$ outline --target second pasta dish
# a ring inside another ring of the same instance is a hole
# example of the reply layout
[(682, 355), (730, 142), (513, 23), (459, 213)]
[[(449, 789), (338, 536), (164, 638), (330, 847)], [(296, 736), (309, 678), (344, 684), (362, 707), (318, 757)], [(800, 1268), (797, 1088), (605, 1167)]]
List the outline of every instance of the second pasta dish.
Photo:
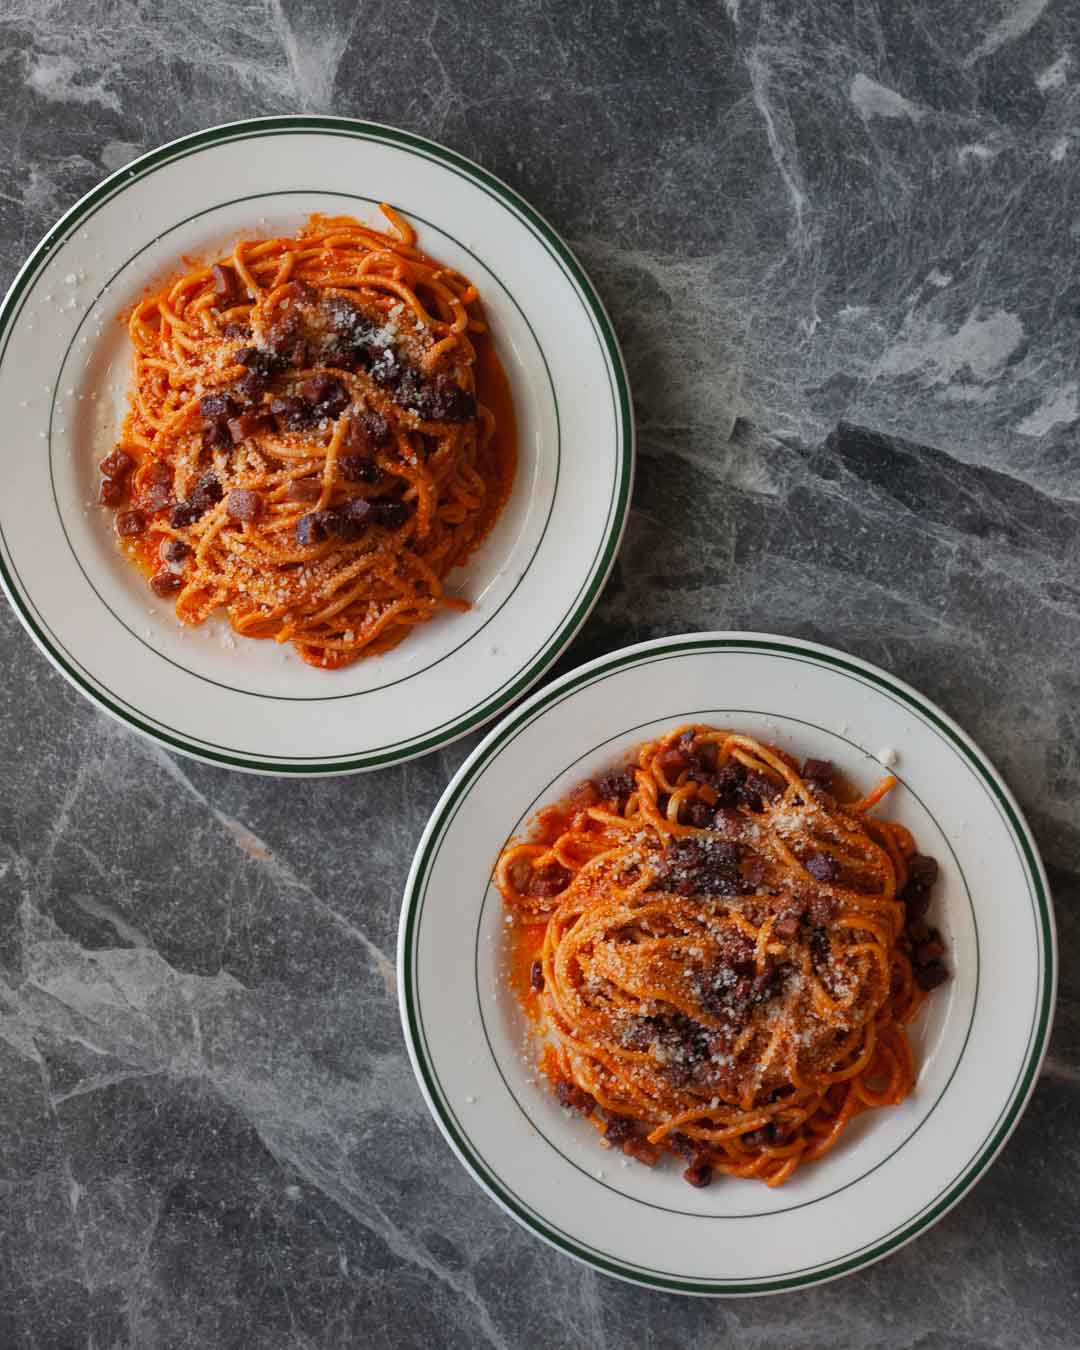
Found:
[(468, 609), (467, 599), (447, 593), (444, 578), (482, 542), (510, 493), (515, 467), (515, 427), (508, 385), (488, 335), (476, 289), (467, 278), (420, 252), (410, 225), (386, 205), (387, 233), (346, 218), (315, 217), (294, 237), (239, 241), (231, 255), (181, 276), (134, 307), (129, 323), (135, 359), (129, 412), (118, 445), (101, 464), (101, 502), (116, 510), (115, 529), (157, 596), (171, 600), (182, 623), (197, 624), (221, 610), (239, 636), (290, 642), (307, 664), (330, 670), (391, 647), (441, 609)]
[(587, 1117), (605, 1144), (652, 1166), (667, 1152), (683, 1157), (685, 1181), (703, 1187), (718, 1173), (756, 1178), (774, 1188), (833, 1148), (855, 1115), (904, 1100), (918, 1074), (906, 1029), (929, 991), (947, 979), (942, 938), (925, 920), (937, 868), (902, 826), (870, 813), (897, 783), (890, 775), (861, 798), (824, 759), (804, 761), (736, 732), (691, 724), (642, 745), (632, 763), (580, 786), (570, 797), (541, 811), (527, 840), (510, 842), (499, 859), (495, 877), (513, 924), (517, 991), (538, 1032), (542, 1068), (563, 1107)]

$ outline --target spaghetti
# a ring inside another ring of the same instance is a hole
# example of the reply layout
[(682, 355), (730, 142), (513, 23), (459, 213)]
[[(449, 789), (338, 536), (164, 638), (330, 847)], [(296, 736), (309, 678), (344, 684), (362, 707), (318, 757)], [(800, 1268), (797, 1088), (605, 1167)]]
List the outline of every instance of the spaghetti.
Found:
[(896, 784), (892, 776), (855, 801), (828, 761), (798, 762), (779, 750), (733, 732), (692, 724), (641, 746), (633, 766), (581, 787), (570, 798), (539, 813), (531, 838), (509, 843), (498, 860), (494, 879), (515, 922), (521, 997), (545, 1038), (542, 1062), (562, 1104), (587, 1116), (609, 1144), (652, 1165), (667, 1151), (686, 1157), (685, 1180), (705, 1186), (717, 1171), (781, 1186), (801, 1165), (826, 1155), (858, 1113), (902, 1101), (912, 1091), (917, 1072), (905, 1029), (930, 989), (947, 979), (940, 936), (924, 922), (938, 865), (920, 854), (905, 827), (867, 814)]
[(514, 424), (507, 383), (492, 348), (475, 288), (467, 278), (420, 252), (409, 224), (384, 204), (391, 233), (369, 228), (348, 217), (313, 217), (295, 237), (239, 241), (229, 257), (191, 271), (135, 306), (128, 323), (135, 354), (130, 405), (118, 446), (101, 464), (101, 503), (117, 508), (116, 530), (160, 597), (174, 599), (178, 619), (193, 625), (222, 610), (240, 636), (290, 642), (308, 664), (330, 670), (389, 648), (442, 609), (468, 609), (467, 602), (446, 592), (443, 580), (480, 544), (508, 497), (515, 469)]

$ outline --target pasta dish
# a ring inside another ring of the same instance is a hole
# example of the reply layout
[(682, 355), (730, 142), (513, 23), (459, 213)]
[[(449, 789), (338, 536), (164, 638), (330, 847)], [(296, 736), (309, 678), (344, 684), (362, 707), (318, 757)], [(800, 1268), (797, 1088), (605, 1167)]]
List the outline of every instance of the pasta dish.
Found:
[(871, 813), (897, 782), (888, 775), (864, 797), (853, 793), (828, 760), (804, 761), (736, 732), (692, 724), (641, 746), (631, 764), (578, 788), (570, 797), (540, 812), (528, 839), (511, 841), (499, 857), (494, 877), (512, 921), (518, 991), (541, 1036), (541, 1064), (562, 1105), (587, 1117), (607, 1145), (652, 1165), (666, 1152), (683, 1156), (687, 1182), (704, 1186), (719, 1172), (781, 1185), (801, 1166), (826, 1155), (858, 1113), (900, 1102), (913, 1090), (917, 1070), (905, 1029), (931, 989), (947, 979), (941, 936), (925, 920), (938, 864), (920, 853), (907, 829)]
[(509, 495), (515, 468), (515, 429), (508, 385), (490, 341), (476, 289), (468, 279), (418, 250), (412, 229), (391, 207), (382, 206), (390, 228), (381, 232), (347, 217), (313, 217), (295, 237), (239, 241), (228, 258), (191, 270), (135, 306), (128, 322), (135, 355), (129, 410), (117, 448), (101, 463), (101, 502), (116, 510), (115, 529), (158, 597), (170, 599), (181, 622), (196, 625), (220, 610), (239, 636), (289, 642), (310, 665), (330, 670), (391, 647), (441, 610), (469, 608), (467, 600), (446, 590), (447, 573), (464, 562), (488, 532)]

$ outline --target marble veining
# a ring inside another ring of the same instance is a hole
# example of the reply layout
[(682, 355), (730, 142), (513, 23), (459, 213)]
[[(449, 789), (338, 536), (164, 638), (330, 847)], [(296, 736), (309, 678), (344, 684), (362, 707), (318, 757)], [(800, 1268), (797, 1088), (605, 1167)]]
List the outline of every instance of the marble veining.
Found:
[(157, 143), (220, 120), (289, 111), (331, 111), (381, 120), (441, 139), (508, 179), (574, 243), (609, 305), (632, 371), (641, 457), (630, 526), (610, 587), (560, 668), (636, 639), (689, 628), (748, 627), (818, 638), (878, 662), (927, 691), (983, 743), (1017, 792), (1043, 847), (1058, 905), (1063, 983), (1051, 1054), (1027, 1116), (985, 1181), (931, 1232), (879, 1266), (826, 1288), (776, 1299), (703, 1303), (636, 1290), (573, 1264), (519, 1231), (465, 1176), (429, 1120), (408, 1067), (396, 1015), (393, 960), (398, 901), (413, 846), (442, 786), (474, 741), (377, 775), (309, 784), (259, 780), (180, 760), (137, 739), (85, 704), (39, 656), (6, 607), (0, 613), (5, 686), (0, 729), (0, 1346), (41, 1350), (350, 1350), (354, 1347), (838, 1347), (922, 1350), (1076, 1346), (1080, 1295), (1080, 986), (1077, 981), (1080, 758), (1080, 375), (1077, 364), (1080, 12), (1066, 0), (725, 0), (724, 4), (417, 3), (413, 0), (188, 0), (158, 8), (123, 0), (6, 0), (0, 7), (0, 81), (7, 150), (0, 164), (0, 268), (7, 278), (57, 215), (105, 174)]

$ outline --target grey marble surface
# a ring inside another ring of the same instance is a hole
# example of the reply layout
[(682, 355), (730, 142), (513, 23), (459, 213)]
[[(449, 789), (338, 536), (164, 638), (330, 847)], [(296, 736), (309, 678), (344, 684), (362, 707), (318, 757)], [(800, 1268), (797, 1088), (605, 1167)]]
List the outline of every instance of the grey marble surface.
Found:
[(52, 673), (6, 608), (0, 610), (4, 687), (0, 730), (0, 1346), (52, 1350), (417, 1347), (1059, 1347), (1080, 1345), (1080, 1006), (1076, 973), (1080, 772), (1080, 386), (1074, 330), (1080, 291), (1080, 11), (1066, 0), (732, 0), (722, 4), (423, 3), (419, 0), (186, 0), (160, 7), (120, 0), (0, 0), (0, 268), (7, 277), (62, 208), (139, 150), (219, 120), (284, 111), (331, 111), (379, 119), (430, 135), (481, 161), (531, 198), (579, 250), (611, 309), (632, 371), (640, 429), (639, 474), (628, 535), (608, 591), (562, 667), (635, 639), (689, 628), (750, 627), (823, 639), (880, 663), (927, 691), (987, 747), (1019, 795), (1043, 847), (1058, 906), (1064, 972), (1052, 1052), (1026, 1118), (985, 1182), (934, 1230), (883, 1264), (824, 1289), (773, 1299), (702, 1303), (635, 1290), (570, 1263), (521, 1232), (472, 1185), (428, 1119), (407, 1065), (391, 986), (398, 897), (421, 824), (472, 741), (381, 775), (304, 784), (249, 778), (172, 758), (105, 720)]

